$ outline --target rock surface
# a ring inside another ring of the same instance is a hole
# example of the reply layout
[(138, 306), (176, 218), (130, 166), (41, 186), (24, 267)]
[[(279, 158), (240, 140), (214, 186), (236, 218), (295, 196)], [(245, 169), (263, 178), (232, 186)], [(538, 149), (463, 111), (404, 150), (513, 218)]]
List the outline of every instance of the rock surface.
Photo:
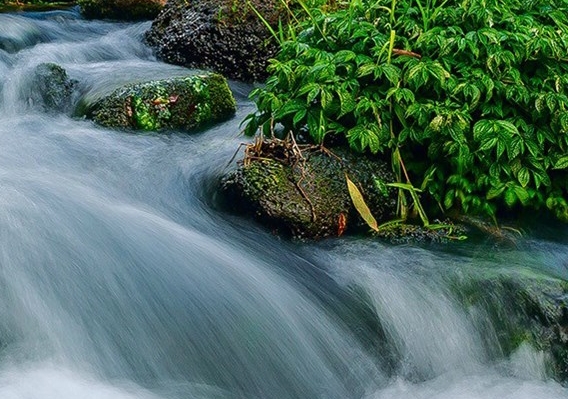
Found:
[[(298, 158), (291, 163), (278, 160), (278, 156), (251, 158), (222, 179), (221, 192), (227, 206), (235, 212), (252, 214), (257, 220), (280, 234), (301, 238), (320, 238), (340, 235), (345, 232), (369, 229), (354, 207), (347, 188), (345, 174), (359, 187), (369, 208), (379, 222), (391, 219), (396, 209), (395, 190), (389, 189), (380, 190), (374, 180), (393, 182), (394, 178), (387, 164), (379, 160), (342, 150), (335, 150), (331, 153), (315, 149), (303, 152), (302, 158)], [(278, 147), (270, 151), (279, 152)]]
[(64, 68), (56, 64), (50, 63), (42, 63), (35, 68), (31, 96), (32, 105), (40, 107), (45, 111), (66, 113), (70, 112), (72, 108), (74, 91), (78, 82), (69, 78)]
[[(219, 0), (198, 0), (194, 1), (170, 0), (160, 14), (154, 21), (146, 36), (146, 41), (155, 50), (157, 57), (168, 63), (218, 72), (231, 79), (250, 82), (255, 81), (264, 81), (267, 76), (266, 71), (268, 60), (276, 54), (277, 48), (267, 28), (245, 1)], [(278, 0), (252, 0), (252, 4), (263, 15), (265, 19), (276, 26), (279, 17)]]
[(224, 120), (234, 115), (236, 104), (231, 91), (225, 79), (217, 74), (201, 74), (169, 79), (127, 85), (118, 89), (94, 103), (85, 105), (87, 116), (99, 124), (107, 127), (126, 128), (141, 130), (151, 130), (168, 129), (191, 130)]
[(514, 270), (477, 270), (471, 274), (462, 275), (455, 283), (456, 292), (466, 306), (475, 314), (485, 314), (490, 322), (484, 330), (488, 332), (494, 329), (504, 355), (509, 355), (522, 345), (527, 344), (547, 354), (549, 373), (559, 380), (568, 381), (568, 281), (536, 271), (515, 268)]
[(164, 7), (166, 0), (78, 0), (77, 4), (79, 5), (83, 16), (88, 19), (104, 19), (129, 21), (148, 20), (154, 19)]

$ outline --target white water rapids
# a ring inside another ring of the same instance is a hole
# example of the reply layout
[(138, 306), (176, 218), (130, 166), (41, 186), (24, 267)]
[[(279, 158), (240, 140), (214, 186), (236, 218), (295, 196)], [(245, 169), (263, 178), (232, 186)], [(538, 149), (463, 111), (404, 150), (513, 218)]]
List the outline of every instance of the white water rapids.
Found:
[[(98, 127), (85, 119), (43, 113), (30, 104), (31, 72), (41, 62), (56, 62), (77, 80), (81, 96), (99, 96), (122, 83), (183, 75), (187, 70), (157, 62), (141, 40), (150, 23), (129, 24), (83, 21), (74, 11), (0, 15), (0, 399), (227, 399), (568, 399), (568, 389), (549, 378), (544, 367), (545, 355), (524, 344), (509, 357), (502, 354), (486, 323), (481, 323), (455, 299), (443, 276), (464, 268), (502, 266), (535, 268), (568, 279), (568, 228), (554, 233), (560, 240), (523, 238), (519, 248), (501, 251), (488, 242), (464, 243), (458, 254), (445, 247), (390, 246), (361, 239), (300, 244), (282, 240), (243, 218), (223, 213), (215, 207), (215, 184), (241, 141), (238, 124), (254, 106), (246, 98), (247, 86), (232, 83), (240, 107), (235, 118), (201, 133), (135, 134)], [(375, 329), (377, 319), (383, 331)]]

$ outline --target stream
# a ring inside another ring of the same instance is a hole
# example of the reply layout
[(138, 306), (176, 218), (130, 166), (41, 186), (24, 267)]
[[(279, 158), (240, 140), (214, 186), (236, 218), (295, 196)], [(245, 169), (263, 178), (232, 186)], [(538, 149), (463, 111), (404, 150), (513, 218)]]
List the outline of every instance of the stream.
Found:
[(500, 246), (488, 238), (444, 245), (389, 245), (362, 238), (333, 239), (317, 243), (290, 242), (279, 238), (249, 220), (218, 210), (215, 192), (217, 179), (235, 164), (230, 162), (241, 141), (238, 124), (255, 106), (246, 98), (250, 86), (231, 82), (239, 107), (234, 119), (193, 135), (180, 132), (138, 134), (102, 128), (85, 119), (43, 112), (29, 100), (34, 89), (31, 71), (42, 62), (61, 64), (77, 83), (82, 98), (102, 96), (123, 83), (186, 75), (187, 69), (158, 62), (141, 40), (150, 22), (132, 24), (82, 20), (75, 10), (38, 13), (0, 14), (0, 399), (8, 399), (436, 399), (568, 399), (568, 389), (547, 375), (544, 354), (524, 344), (507, 356), (499, 345), (489, 318), (475, 313), (456, 298), (448, 277), (465, 271), (504, 268), (531, 270), (568, 280), (568, 227), (542, 225), (528, 232), (513, 246)]

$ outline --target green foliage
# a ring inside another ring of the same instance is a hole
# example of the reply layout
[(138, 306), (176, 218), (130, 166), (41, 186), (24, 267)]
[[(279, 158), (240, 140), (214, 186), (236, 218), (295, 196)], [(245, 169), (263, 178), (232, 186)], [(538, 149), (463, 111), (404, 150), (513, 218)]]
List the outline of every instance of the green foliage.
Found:
[[(307, 129), (312, 142), (343, 141), (356, 151), (368, 151), (390, 157), (400, 183), (406, 185), (412, 180), (423, 182), (421, 190), (429, 194), (430, 204), (467, 213), (495, 216), (497, 209), (521, 206), (535, 209), (548, 208), (561, 219), (568, 221), (568, 0), (398, 0), (352, 0), (348, 7), (325, 13), (321, 7), (311, 8), (309, 14), (281, 44), (281, 51), (269, 66), (270, 76), (265, 86), (252, 91), (259, 111), (246, 117), (245, 132), (252, 135), (260, 129), (268, 136), (275, 123), (281, 123), (287, 131)], [(403, 188), (416, 204), (418, 190), (411, 185)]]

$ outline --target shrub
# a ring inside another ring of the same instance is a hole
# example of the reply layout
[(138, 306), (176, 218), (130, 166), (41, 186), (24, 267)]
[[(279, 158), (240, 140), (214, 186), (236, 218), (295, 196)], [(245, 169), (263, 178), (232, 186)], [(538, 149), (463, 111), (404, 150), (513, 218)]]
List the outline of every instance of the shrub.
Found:
[[(270, 77), (265, 86), (252, 91), (259, 111), (246, 117), (245, 133), (254, 134), (260, 127), (267, 135), (275, 124), (282, 124), (287, 131), (307, 131), (312, 142), (324, 144), (331, 139), (343, 141), (356, 151), (367, 151), (389, 157), (400, 183), (415, 194), (418, 186), (430, 195), (425, 200), (446, 210), (456, 210), (462, 213), (495, 216), (497, 209), (521, 206), (537, 209), (548, 207), (561, 219), (568, 220), (568, 108), (568, 0), (353, 0), (346, 8), (327, 13), (316, 7), (309, 10), (309, 17), (289, 32), (289, 40), (281, 42), (281, 51), (269, 66)], [(404, 217), (405, 199), (401, 188), (401, 209)]]

